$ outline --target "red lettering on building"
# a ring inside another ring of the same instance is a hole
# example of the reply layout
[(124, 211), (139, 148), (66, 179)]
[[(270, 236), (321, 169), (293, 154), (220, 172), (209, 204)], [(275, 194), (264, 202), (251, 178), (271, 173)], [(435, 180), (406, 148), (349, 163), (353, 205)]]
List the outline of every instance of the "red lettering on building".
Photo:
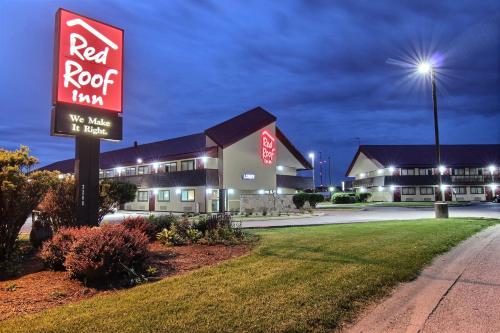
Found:
[(276, 152), (276, 144), (275, 139), (267, 130), (263, 130), (261, 133), (261, 158), (264, 163), (268, 165), (272, 164), (274, 160)]

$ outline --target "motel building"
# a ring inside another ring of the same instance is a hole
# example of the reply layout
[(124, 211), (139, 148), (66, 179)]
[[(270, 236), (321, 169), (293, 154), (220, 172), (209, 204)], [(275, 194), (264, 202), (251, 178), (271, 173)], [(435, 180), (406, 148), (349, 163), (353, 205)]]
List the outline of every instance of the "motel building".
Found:
[[(445, 201), (491, 201), (495, 195), (500, 195), (500, 144), (472, 144), (470, 145), (441, 145), (441, 166), (437, 166), (434, 145), (361, 145), (346, 173), (347, 177), (355, 177), (353, 184), (356, 192), (361, 193), (365, 192), (371, 194), (370, 201), (404, 202), (409, 201), (436, 201), (442, 189)], [(442, 187), (439, 189), (439, 172), (442, 176)]]
[[(257, 107), (226, 121), (207, 129), (203, 132), (176, 138), (144, 144), (135, 144), (131, 147), (100, 153), (100, 179), (116, 179), (136, 184), (138, 189), (135, 201), (126, 204), (121, 208), (127, 210), (184, 213), (206, 213), (223, 211), (238, 212), (285, 211), (293, 207), (291, 198), (296, 191), (312, 188), (312, 178), (299, 176), (297, 171), (313, 169), (311, 165), (276, 125), (276, 117), (260, 107)], [(74, 160), (70, 159), (50, 164), (42, 169), (57, 170), (65, 174), (74, 173)]]

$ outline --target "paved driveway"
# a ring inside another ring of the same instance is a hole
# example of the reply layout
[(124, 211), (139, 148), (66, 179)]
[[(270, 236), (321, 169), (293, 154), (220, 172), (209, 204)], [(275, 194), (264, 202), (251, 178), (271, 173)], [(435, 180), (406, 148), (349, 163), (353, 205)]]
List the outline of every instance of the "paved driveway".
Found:
[[(314, 225), (344, 223), (369, 222), (388, 220), (408, 220), (434, 217), (434, 212), (433, 208), (376, 207), (371, 207), (361, 210), (321, 210), (326, 215), (304, 218), (295, 218), (275, 220), (246, 221), (242, 223), (243, 227), (248, 228), (271, 227), (293, 226), (302, 225)], [(500, 204), (486, 203), (468, 205), (466, 206), (449, 207), (450, 217), (479, 217), (500, 218)]]

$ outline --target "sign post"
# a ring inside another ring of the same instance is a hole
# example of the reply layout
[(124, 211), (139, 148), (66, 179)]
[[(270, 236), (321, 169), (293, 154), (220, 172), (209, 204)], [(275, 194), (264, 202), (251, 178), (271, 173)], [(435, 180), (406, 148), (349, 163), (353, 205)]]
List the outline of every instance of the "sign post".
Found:
[(98, 226), (99, 174), (100, 139), (118, 141), (122, 139), (123, 35), (123, 30), (60, 8), (56, 14), (56, 23), (53, 92), (53, 106), (51, 121), (51, 136), (75, 136), (75, 172), (77, 223), (82, 225)]

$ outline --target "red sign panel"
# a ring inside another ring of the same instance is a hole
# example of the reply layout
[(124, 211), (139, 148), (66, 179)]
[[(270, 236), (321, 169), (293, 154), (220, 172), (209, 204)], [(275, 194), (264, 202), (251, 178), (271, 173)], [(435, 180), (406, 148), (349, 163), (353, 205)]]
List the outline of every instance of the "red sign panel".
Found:
[(275, 139), (272, 135), (271, 133), (264, 129), (261, 133), (261, 156), (262, 160), (264, 163), (269, 165), (273, 163), (276, 152), (276, 144)]
[(56, 18), (56, 55), (53, 104), (58, 104), (62, 103), (79, 105), (92, 108), (101, 109), (117, 112), (122, 112), (122, 80), (123, 58), (123, 30), (71, 12), (63, 9), (59, 9)]

